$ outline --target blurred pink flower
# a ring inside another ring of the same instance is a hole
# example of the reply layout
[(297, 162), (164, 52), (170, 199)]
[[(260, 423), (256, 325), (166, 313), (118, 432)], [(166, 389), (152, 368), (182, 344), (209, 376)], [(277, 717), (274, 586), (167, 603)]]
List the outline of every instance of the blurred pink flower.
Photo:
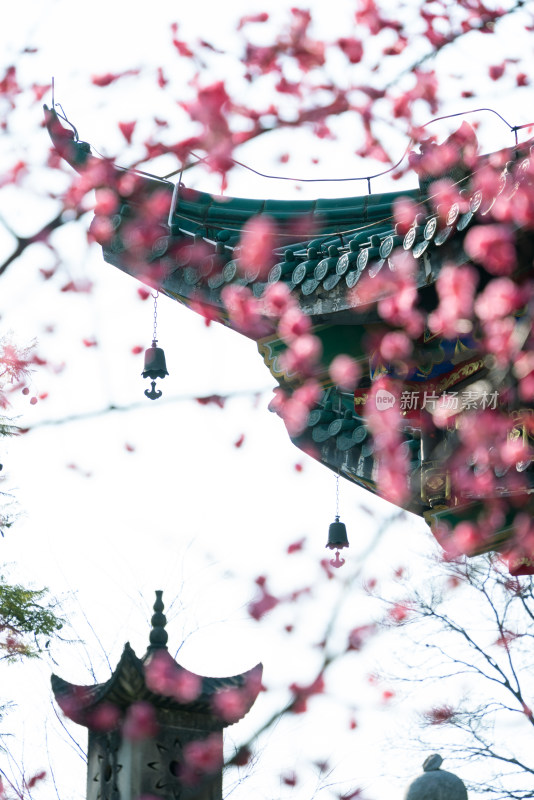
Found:
[(361, 375), (361, 367), (354, 359), (347, 355), (342, 354), (335, 357), (331, 363), (329, 370), (330, 376), (336, 385), (343, 390), (348, 391), (352, 391), (356, 386)]
[(468, 256), (474, 261), (481, 264), (487, 271), (494, 275), (511, 275), (516, 265), (516, 255), (513, 232), (508, 226), (499, 224), (489, 224), (485, 225), (477, 225), (469, 230), (464, 240), (464, 249)]
[(368, 624), (359, 626), (351, 630), (348, 637), (348, 650), (360, 651), (369, 637), (373, 635), (376, 631), (376, 626), (373, 624)]
[(191, 770), (199, 777), (216, 772), (220, 769), (223, 763), (222, 737), (216, 734), (213, 734), (205, 739), (192, 741), (186, 744), (183, 749), (184, 755), (184, 764), (187, 770)]
[(155, 711), (152, 705), (147, 702), (140, 701), (129, 707), (122, 726), (122, 733), (125, 738), (134, 741), (140, 741), (144, 739), (153, 737), (156, 735), (158, 728)]
[(385, 334), (382, 338), (380, 344), (380, 355), (386, 362), (401, 361), (409, 357), (412, 351), (412, 342), (408, 336), (402, 331), (392, 331)]
[(230, 318), (235, 327), (247, 335), (254, 336), (258, 336), (265, 335), (270, 329), (270, 325), (263, 317), (261, 313), (260, 303), (253, 295), (248, 287), (237, 285), (227, 285), (222, 289), (221, 296)]
[(273, 609), (279, 604), (280, 600), (269, 592), (266, 587), (266, 579), (261, 575), (256, 581), (256, 583), (259, 588), (259, 597), (253, 601), (250, 602), (247, 608), (249, 615), (254, 619), (258, 621), (266, 614)]
[(185, 703), (193, 701), (198, 697), (202, 690), (202, 679), (197, 675), (177, 665), (168, 652), (164, 651), (155, 653), (145, 667), (145, 676), (147, 687), (153, 692), (167, 696), (173, 697), (179, 701)]
[(405, 235), (413, 224), (418, 212), (418, 205), (410, 198), (401, 196), (394, 201), (393, 208), (393, 213), (397, 232), (401, 235)]
[(288, 287), (285, 283), (279, 281), (269, 285), (265, 290), (263, 294), (263, 298), (265, 313), (271, 317), (280, 318), (290, 307), (295, 307), (295, 301)]
[(429, 326), (432, 331), (439, 332), (449, 337), (470, 331), (475, 291), (478, 281), (478, 276), (475, 268), (470, 265), (461, 266), (448, 264), (442, 268), (436, 286), (439, 299), (439, 306), (429, 317)]
[(281, 366), (289, 372), (298, 374), (304, 376), (311, 376), (315, 371), (322, 353), (322, 345), (319, 338), (311, 334), (303, 334), (292, 340), (290, 345), (286, 351), (281, 355), (280, 360)]
[(525, 301), (525, 292), (509, 278), (503, 277), (493, 279), (478, 296), (475, 302), (474, 307), (476, 313), (480, 320), (491, 320), (509, 315), (521, 308)]
[(234, 688), (236, 689), (226, 689), (218, 691), (215, 695), (212, 702), (212, 706), (214, 713), (226, 722), (234, 723), (243, 717), (247, 710), (249, 705), (248, 698), (246, 690)]
[(431, 203), (433, 208), (436, 213), (441, 224), (446, 224), (446, 218), (452, 206), (456, 204), (459, 208), (460, 213), (467, 211), (469, 207), (467, 199), (460, 194), (456, 184), (449, 178), (442, 178), (432, 183), (429, 189)]
[(282, 392), (278, 392), (275, 401), (271, 403), (271, 408), (277, 412), (282, 418), (291, 437), (296, 436), (302, 432), (307, 424), (308, 416), (311, 409), (318, 401), (322, 392), (321, 388), (317, 382), (312, 379), (308, 379), (301, 386), (296, 389), (290, 397), (285, 396)]
[(289, 688), (294, 695), (294, 699), (291, 705), (290, 710), (294, 713), (304, 713), (307, 709), (307, 702), (309, 698), (316, 694), (320, 694), (324, 692), (325, 686), (323, 675), (319, 674), (315, 680), (310, 685), (302, 686), (296, 683), (292, 683)]
[(265, 280), (273, 261), (273, 250), (275, 246), (276, 226), (272, 218), (265, 215), (261, 215), (248, 220), (240, 241), (239, 265), (243, 273), (248, 270), (259, 271), (259, 280)]
[(297, 306), (289, 306), (281, 318), (278, 328), (278, 333), (283, 340), (290, 343), (297, 338), (310, 332), (311, 324), (309, 317), (304, 314)]
[(102, 703), (95, 708), (87, 717), (87, 726), (93, 730), (105, 732), (112, 730), (118, 726), (120, 719), (120, 711), (118, 707), (110, 703)]

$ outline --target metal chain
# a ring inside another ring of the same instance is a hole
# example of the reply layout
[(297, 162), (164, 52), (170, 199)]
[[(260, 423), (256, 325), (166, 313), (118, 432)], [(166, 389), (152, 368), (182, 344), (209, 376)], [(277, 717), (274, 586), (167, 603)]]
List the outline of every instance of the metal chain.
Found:
[(157, 300), (160, 292), (156, 292), (156, 294), (152, 296), (154, 300), (154, 311), (153, 315), (154, 319), (153, 328), (153, 341), (157, 343)]
[(336, 518), (340, 517), (339, 516), (339, 474), (337, 474), (336, 477)]

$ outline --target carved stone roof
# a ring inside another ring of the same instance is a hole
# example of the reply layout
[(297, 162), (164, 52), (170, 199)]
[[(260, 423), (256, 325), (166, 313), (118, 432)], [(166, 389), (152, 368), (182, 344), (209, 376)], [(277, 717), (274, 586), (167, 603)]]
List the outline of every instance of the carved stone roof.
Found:
[[(139, 702), (148, 702), (156, 709), (173, 712), (177, 715), (199, 714), (210, 718), (211, 726), (222, 728), (237, 721), (246, 715), (254, 703), (261, 688), (262, 665), (258, 664), (250, 670), (234, 676), (217, 678), (197, 675), (183, 668), (169, 655), (160, 633), (164, 629), (165, 619), (160, 610), (155, 612), (150, 638), (151, 643), (144, 657), (139, 659), (127, 642), (117, 666), (108, 681), (90, 686), (73, 685), (56, 675), (51, 676), (52, 689), (57, 702), (67, 716), (79, 724), (90, 727), (102, 708), (111, 707), (122, 714), (130, 706)], [(159, 591), (155, 609), (159, 602), (162, 610), (161, 596)], [(224, 703), (229, 698), (234, 702)]]

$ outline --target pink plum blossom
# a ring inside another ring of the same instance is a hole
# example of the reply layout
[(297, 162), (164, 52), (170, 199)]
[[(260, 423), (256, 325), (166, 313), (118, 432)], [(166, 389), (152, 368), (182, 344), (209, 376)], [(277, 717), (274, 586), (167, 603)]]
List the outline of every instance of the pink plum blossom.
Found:
[(311, 328), (311, 322), (308, 316), (303, 313), (298, 307), (291, 305), (287, 309), (279, 321), (278, 332), (281, 338), (287, 342), (291, 342), (301, 336), (310, 332)]
[(240, 240), (240, 250), (239, 259), (240, 269), (244, 272), (250, 269), (259, 272), (260, 279), (265, 279), (272, 265), (276, 234), (276, 225), (271, 217), (262, 215), (250, 219), (247, 223)]
[(307, 376), (312, 375), (315, 371), (322, 353), (322, 345), (319, 338), (311, 334), (302, 334), (291, 341), (290, 345), (286, 351), (281, 355), (280, 360), (281, 366), (290, 373), (296, 373), (300, 375)]
[(221, 296), (230, 318), (235, 327), (247, 335), (254, 336), (265, 335), (270, 329), (270, 325), (266, 323), (261, 313), (260, 303), (254, 296), (248, 287), (237, 285), (228, 285), (221, 291)]
[(409, 337), (401, 331), (392, 331), (385, 334), (381, 339), (379, 349), (381, 357), (387, 362), (400, 361), (408, 358), (412, 351), (413, 345)]
[(173, 697), (179, 701), (185, 703), (194, 701), (202, 691), (202, 679), (197, 675), (179, 666), (167, 652), (156, 652), (145, 666), (145, 675), (147, 687), (155, 693)]
[(525, 293), (518, 285), (508, 278), (503, 277), (493, 279), (478, 296), (474, 304), (474, 310), (480, 320), (491, 320), (504, 317), (513, 313), (521, 308), (525, 301)]
[(266, 614), (278, 605), (280, 600), (270, 593), (266, 587), (266, 579), (261, 575), (256, 581), (256, 583), (259, 589), (259, 597), (250, 603), (249, 604), (247, 609), (250, 616), (254, 619), (258, 621)]
[(478, 282), (478, 276), (475, 268), (469, 265), (458, 266), (449, 264), (443, 267), (438, 278), (436, 286), (439, 299), (439, 306), (429, 317), (428, 323), (431, 330), (450, 337), (471, 331), (471, 319), (476, 287)]
[(186, 782), (194, 783), (206, 775), (216, 772), (221, 768), (223, 761), (222, 738), (218, 734), (213, 734), (204, 739), (199, 739), (186, 743), (183, 748), (184, 762), (184, 778)]
[(281, 281), (269, 285), (266, 289), (263, 294), (264, 309), (266, 314), (271, 317), (280, 318), (291, 308), (295, 308), (295, 301), (291, 294), (287, 285)]
[(393, 213), (397, 232), (401, 235), (405, 235), (413, 224), (416, 218), (418, 211), (418, 205), (410, 197), (400, 197), (395, 199), (393, 206)]
[(294, 693), (294, 699), (291, 705), (291, 711), (294, 713), (304, 713), (307, 709), (308, 699), (314, 695), (323, 693), (325, 688), (325, 683), (322, 674), (319, 674), (315, 680), (308, 685), (302, 686), (296, 683), (292, 683), (289, 688)]
[(129, 707), (122, 726), (122, 733), (125, 738), (134, 741), (139, 741), (156, 736), (158, 728), (154, 707), (148, 702), (140, 701)]
[(464, 249), (468, 256), (474, 261), (480, 264), (490, 273), (497, 276), (510, 275), (516, 267), (516, 255), (513, 232), (508, 226), (497, 224), (489, 224), (485, 225), (477, 225), (469, 230), (464, 241)]
[(469, 207), (467, 200), (460, 193), (456, 184), (450, 178), (442, 178), (432, 183), (430, 187), (430, 198), (432, 206), (436, 213), (441, 224), (446, 224), (447, 215), (452, 206), (457, 204), (461, 213), (467, 211)]
[(233, 688), (218, 691), (215, 695), (212, 702), (212, 706), (214, 713), (226, 722), (232, 723), (237, 721), (243, 717), (247, 710), (249, 705), (247, 693), (242, 689)]
[(359, 380), (361, 375), (361, 367), (354, 359), (347, 355), (342, 354), (335, 357), (331, 363), (329, 369), (330, 376), (336, 385), (341, 389), (345, 391), (353, 391)]

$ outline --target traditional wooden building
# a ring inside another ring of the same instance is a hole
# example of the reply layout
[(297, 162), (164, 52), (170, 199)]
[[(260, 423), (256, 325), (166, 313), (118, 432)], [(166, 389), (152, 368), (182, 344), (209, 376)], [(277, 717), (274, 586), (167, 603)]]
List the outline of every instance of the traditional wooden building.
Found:
[[(370, 428), (367, 405), (377, 378), (386, 374), (396, 388), (396, 399), (411, 395), (402, 413), (402, 451), (408, 463), (409, 492), (400, 503), (408, 510), (426, 517), (445, 546), (460, 520), (482, 521), (488, 497), (466, 494), (448, 465), (458, 443), (456, 420), (440, 429), (420, 406), (424, 398), (463, 393), (485, 399), (502, 391), (504, 412), (519, 420), (511, 435), (528, 439), (528, 428), (521, 419), (527, 410), (510, 389), (514, 374), (495, 368), (495, 360), (483, 348), (475, 330), (449, 338), (426, 331), (414, 342), (413, 366), (407, 374), (378, 359), (372, 349), (373, 338), (395, 325), (385, 322), (378, 306), (395, 285), (396, 252), (412, 253), (415, 265), (413, 284), (418, 306), (426, 316), (437, 307), (436, 283), (444, 264), (464, 264), (468, 259), (463, 245), (471, 227), (491, 221), (491, 209), (499, 198), (511, 198), (525, 182), (532, 183), (531, 141), (505, 151), (461, 162), (448, 170), (461, 200), (441, 209), (433, 202), (431, 181), (421, 171), (411, 190), (333, 199), (289, 201), (219, 197), (133, 170), (125, 170), (92, 155), (89, 146), (61, 122), (54, 108), (46, 110), (47, 125), (56, 149), (76, 169), (89, 176), (93, 186), (112, 187), (118, 200), (112, 214), (97, 214), (92, 225), (93, 236), (102, 243), (104, 260), (185, 305), (254, 339), (267, 368), (289, 398), (304, 382), (303, 376), (287, 367), (282, 357), (288, 345), (267, 314), (252, 325), (229, 313), (224, 298), (227, 287), (238, 287), (244, 298), (262, 298), (268, 286), (285, 285), (310, 323), (313, 334), (320, 340), (323, 355), (314, 375), (322, 390), (303, 427), (291, 435), (295, 444), (341, 476), (372, 492), (388, 495), (376, 480), (380, 456)], [(490, 492), (506, 504), (502, 522), (490, 533), (465, 548), (470, 553), (492, 550), (506, 551), (513, 530), (518, 492), (522, 510), (532, 516), (532, 473), (530, 457), (505, 468), (495, 467)], [(268, 220), (276, 232), (267, 265), (244, 266), (240, 261), (244, 233), (259, 220)], [(530, 278), (534, 250), (532, 224), (514, 230), (517, 262), (513, 277), (518, 285)], [(348, 354), (360, 364), (362, 376), (355, 392), (334, 384), (328, 368), (338, 354)], [(404, 233), (394, 219), (394, 204), (401, 197), (409, 199), (416, 210), (412, 223)], [(500, 182), (490, 193), (476, 188), (481, 170), (499, 163)], [(527, 572), (534, 568), (530, 552), (514, 552), (511, 570)], [(477, 266), (481, 288), (491, 277)]]

